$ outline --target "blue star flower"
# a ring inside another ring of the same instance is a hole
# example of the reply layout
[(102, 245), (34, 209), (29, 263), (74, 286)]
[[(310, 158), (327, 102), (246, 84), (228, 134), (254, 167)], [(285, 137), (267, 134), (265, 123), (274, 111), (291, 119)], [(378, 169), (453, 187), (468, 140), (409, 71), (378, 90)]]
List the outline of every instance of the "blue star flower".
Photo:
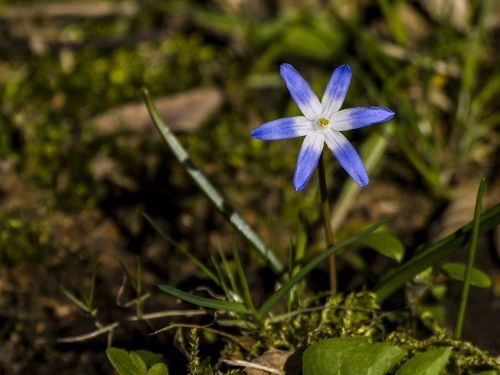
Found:
[(302, 190), (307, 184), (317, 164), (325, 143), (351, 178), (361, 187), (366, 186), (369, 181), (366, 170), (359, 155), (341, 131), (359, 128), (387, 121), (395, 115), (392, 111), (383, 107), (358, 107), (340, 110), (350, 83), (352, 73), (349, 65), (343, 65), (335, 69), (326, 88), (321, 103), (308, 84), (300, 74), (289, 64), (282, 64), (280, 68), (281, 75), (292, 97), (302, 112), (303, 116), (284, 118), (268, 122), (258, 127), (251, 132), (252, 137), (262, 140), (275, 140), (305, 136), (297, 161), (293, 182), (295, 191)]

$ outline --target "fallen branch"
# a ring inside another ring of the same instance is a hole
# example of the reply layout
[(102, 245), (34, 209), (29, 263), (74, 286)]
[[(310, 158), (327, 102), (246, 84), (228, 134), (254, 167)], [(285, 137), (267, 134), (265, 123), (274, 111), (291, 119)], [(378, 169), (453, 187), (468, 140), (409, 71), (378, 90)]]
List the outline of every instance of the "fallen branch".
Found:
[(283, 375), (282, 371), (271, 367), (255, 363), (242, 360), (229, 360), (225, 359), (222, 361), (229, 365), (234, 366), (241, 367), (250, 368), (267, 372), (273, 374), (279, 375)]
[(141, 318), (137, 317), (137, 315), (133, 315), (126, 318), (120, 321), (115, 322), (110, 324), (88, 333), (80, 335), (74, 336), (64, 337), (57, 340), (58, 342), (63, 343), (71, 343), (85, 341), (113, 331), (115, 329), (127, 322), (144, 321), (159, 319), (167, 317), (178, 316), (191, 316), (204, 315), (208, 313), (204, 310), (174, 310), (164, 311), (146, 314), (143, 314)]

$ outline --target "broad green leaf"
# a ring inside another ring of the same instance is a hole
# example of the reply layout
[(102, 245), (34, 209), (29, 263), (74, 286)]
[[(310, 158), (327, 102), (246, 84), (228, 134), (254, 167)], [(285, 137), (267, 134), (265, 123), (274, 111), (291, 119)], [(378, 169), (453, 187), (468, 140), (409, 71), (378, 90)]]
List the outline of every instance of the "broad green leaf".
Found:
[(137, 375), (142, 374), (138, 370), (135, 364), (130, 355), (126, 350), (117, 348), (109, 348), (105, 351), (109, 360), (117, 372), (121, 375)]
[[(472, 223), (469, 223), (443, 239), (423, 249), (410, 259), (388, 275), (385, 279), (380, 282), (375, 289), (379, 301), (382, 301), (392, 294), (419, 273), (449, 255), (460, 249), (469, 241), (472, 229)], [(479, 233), (482, 234), (493, 228), (500, 223), (500, 204), (498, 204), (482, 213), (480, 221)]]
[(375, 232), (366, 236), (357, 242), (358, 243), (369, 247), (386, 256), (396, 260), (397, 262), (401, 262), (404, 256), (405, 250), (401, 242), (395, 237), (388, 233), (384, 232)]
[(173, 296), (181, 299), (188, 302), (199, 306), (213, 309), (229, 311), (244, 314), (250, 314), (251, 312), (241, 303), (219, 300), (197, 296), (183, 291), (168, 285), (163, 284), (158, 286), (161, 290)]
[[(440, 266), (446, 275), (452, 279), (460, 281), (464, 281), (465, 271), (465, 264), (461, 263), (447, 263)], [(483, 288), (487, 288), (491, 287), (491, 279), (486, 273), (474, 267), (471, 270), (470, 280), (470, 284), (477, 287)]]
[(145, 350), (138, 350), (134, 351), (142, 360), (146, 365), (148, 368), (155, 364), (159, 362), (163, 356), (160, 354)]
[(136, 375), (147, 375), (147, 367), (146, 365), (142, 359), (138, 354), (134, 352), (130, 352), (130, 358), (134, 364), (136, 369)]
[(169, 373), (168, 369), (166, 365), (162, 363), (158, 363), (154, 365), (148, 370), (147, 375), (169, 375)]
[(380, 375), (384, 375), (394, 367), (406, 354), (406, 350), (383, 343), (370, 343), (369, 339), (365, 337), (357, 337), (353, 338), (334, 338), (325, 340), (314, 344), (308, 347), (303, 355), (303, 375), (330, 375), (335, 374), (356, 375), (361, 374)]
[(500, 373), (500, 372), (499, 372), (495, 370), (488, 370), (484, 371), (481, 371), (483, 372), (472, 374), (475, 375), (499, 375)]
[(450, 356), (452, 349), (448, 347), (444, 348), (432, 349), (422, 353), (417, 354), (397, 370), (396, 375), (413, 375), (417, 374), (422, 375), (440, 375), (445, 368)]
[(148, 110), (153, 122), (168, 146), (185, 170), (219, 212), (248, 242), (253, 245), (252, 249), (255, 249), (258, 255), (266, 261), (275, 273), (280, 274), (283, 270), (283, 266), (275, 254), (273, 250), (268, 247), (244, 220), (226, 201), (201, 171), (194, 165), (187, 152), (177, 138), (165, 123), (161, 119), (149, 95), (148, 91), (144, 88), (143, 93)]
[(293, 286), (299, 282), (311, 271), (322, 262), (326, 260), (330, 255), (339, 253), (350, 245), (379, 228), (383, 223), (379, 223), (370, 227), (364, 231), (356, 235), (349, 238), (338, 244), (328, 248), (323, 251), (310, 261), (297, 273), (289, 279), (262, 304), (258, 311), (259, 315), (263, 316), (272, 308), (276, 305), (279, 301)]

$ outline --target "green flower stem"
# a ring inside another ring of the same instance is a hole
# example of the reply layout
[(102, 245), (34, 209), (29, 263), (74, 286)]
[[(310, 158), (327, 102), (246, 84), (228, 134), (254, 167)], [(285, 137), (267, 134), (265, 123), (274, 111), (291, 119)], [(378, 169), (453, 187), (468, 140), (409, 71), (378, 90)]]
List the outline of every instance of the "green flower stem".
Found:
[(455, 330), (455, 338), (460, 339), (462, 334), (462, 330), (468, 296), (470, 284), (471, 273), (474, 263), (476, 253), (477, 243), (482, 206), (483, 197), (486, 184), (483, 177), (480, 184), (477, 195), (475, 207), (473, 224), (471, 240), (469, 250), (467, 255), (465, 272), (458, 315)]
[[(327, 247), (331, 247), (334, 243), (333, 238), (333, 234), (331, 226), (330, 204), (328, 197), (328, 192), (325, 174), (325, 167), (323, 157), (323, 153), (320, 157), (318, 164), (318, 172), (320, 189), (321, 201), (321, 207)], [(330, 279), (330, 290), (332, 294), (336, 294), (338, 287), (337, 281), (336, 262), (335, 255), (331, 255), (328, 259)]]

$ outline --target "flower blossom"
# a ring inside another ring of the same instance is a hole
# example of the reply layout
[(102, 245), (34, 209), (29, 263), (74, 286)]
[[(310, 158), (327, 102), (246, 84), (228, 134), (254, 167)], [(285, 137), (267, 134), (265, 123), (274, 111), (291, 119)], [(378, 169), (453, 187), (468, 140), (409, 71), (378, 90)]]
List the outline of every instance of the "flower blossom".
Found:
[(303, 143), (298, 156), (293, 182), (295, 191), (302, 190), (307, 184), (318, 162), (325, 143), (343, 168), (356, 183), (362, 187), (367, 185), (369, 181), (366, 170), (360, 157), (354, 148), (341, 131), (351, 130), (387, 121), (395, 115), (392, 111), (383, 107), (358, 107), (340, 110), (350, 83), (352, 73), (349, 65), (343, 65), (335, 69), (325, 90), (321, 103), (303, 77), (289, 64), (281, 64), (280, 73), (292, 97), (304, 116), (283, 118), (268, 122), (254, 129), (251, 133), (252, 137), (262, 140), (275, 140), (305, 136)]

